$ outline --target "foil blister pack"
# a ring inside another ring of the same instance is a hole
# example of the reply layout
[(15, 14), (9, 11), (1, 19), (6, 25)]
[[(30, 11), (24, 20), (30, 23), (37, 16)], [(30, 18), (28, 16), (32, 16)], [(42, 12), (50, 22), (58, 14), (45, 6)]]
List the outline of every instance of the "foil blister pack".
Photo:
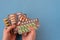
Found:
[[(3, 19), (4, 21), (5, 26), (8, 27), (12, 25), (15, 25), (18, 30), (16, 31), (18, 34), (22, 34), (30, 31), (29, 28), (30, 27), (32, 27), (36, 30), (38, 28), (40, 23), (39, 22), (38, 18), (34, 19), (30, 19), (29, 16), (28, 18), (26, 14), (19, 12), (21, 13), (16, 13), (8, 15), (7, 17)], [(15, 31), (15, 30), (14, 29), (14, 31)]]

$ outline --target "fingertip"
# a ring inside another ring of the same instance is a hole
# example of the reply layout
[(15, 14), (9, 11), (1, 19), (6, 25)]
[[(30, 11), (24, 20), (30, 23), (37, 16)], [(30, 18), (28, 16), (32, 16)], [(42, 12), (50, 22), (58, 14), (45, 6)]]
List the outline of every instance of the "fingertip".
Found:
[(36, 30), (32, 27), (27, 28), (32, 31), (34, 30)]
[(12, 25), (12, 27), (16, 27), (16, 25)]
[(17, 34), (16, 30), (14, 33), (15, 34)]
[(16, 25), (12, 25), (10, 26), (12, 29), (16, 27)]
[(8, 27), (7, 26), (7, 30), (11, 30), (15, 28), (15, 25), (12, 25)]
[(27, 33), (23, 33), (22, 36), (26, 37), (28, 34)]
[(35, 29), (33, 27), (29, 27), (30, 33), (32, 34), (36, 33)]

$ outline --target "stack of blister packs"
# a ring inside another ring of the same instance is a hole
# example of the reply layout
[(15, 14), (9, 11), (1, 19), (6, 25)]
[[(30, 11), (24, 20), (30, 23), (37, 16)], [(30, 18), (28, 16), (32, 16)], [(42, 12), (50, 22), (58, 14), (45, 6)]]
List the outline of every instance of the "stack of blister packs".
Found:
[(4, 18), (4, 22), (6, 27), (8, 27), (12, 25), (15, 25), (18, 30), (16, 32), (19, 34), (25, 33), (30, 31), (29, 28), (30, 27), (34, 27), (32, 28), (37, 29), (39, 25), (39, 21), (38, 18), (34, 19), (32, 19), (28, 18), (26, 14), (19, 12), (21, 13), (16, 13), (8, 15), (8, 17), (6, 18)]

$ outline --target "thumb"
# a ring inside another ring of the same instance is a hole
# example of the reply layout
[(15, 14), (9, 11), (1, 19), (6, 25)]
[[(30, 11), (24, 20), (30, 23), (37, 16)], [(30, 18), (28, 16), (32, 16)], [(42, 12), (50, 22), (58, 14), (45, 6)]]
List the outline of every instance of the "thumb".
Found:
[(35, 29), (33, 27), (29, 27), (29, 29), (30, 31), (28, 35), (31, 36), (35, 35), (36, 33)]
[(16, 25), (12, 25), (12, 26), (7, 27), (7, 32), (9, 32), (16, 27), (14, 26)]
[(30, 30), (29, 32), (22, 34), (22, 37), (31, 36), (36, 35), (35, 29), (32, 27), (27, 28)]

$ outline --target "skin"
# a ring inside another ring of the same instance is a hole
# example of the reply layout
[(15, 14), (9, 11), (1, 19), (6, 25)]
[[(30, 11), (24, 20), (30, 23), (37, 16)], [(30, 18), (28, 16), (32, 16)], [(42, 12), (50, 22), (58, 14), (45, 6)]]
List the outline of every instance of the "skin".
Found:
[(16, 27), (13, 25), (11, 26), (10, 26), (6, 28), (4, 28), (3, 35), (3, 40), (15, 40), (16, 36), (16, 34), (12, 34), (10, 31)]
[[(15, 40), (16, 38), (16, 34), (12, 34), (10, 31), (15, 28), (15, 25), (11, 25), (13, 26), (10, 26), (6, 28), (4, 28), (3, 35), (3, 39), (1, 40)], [(22, 34), (22, 40), (35, 40), (36, 36), (36, 33), (34, 29), (30, 27), (29, 29), (30, 31), (31, 32)]]
[(34, 28), (31, 27), (29, 28), (30, 32), (28, 33), (24, 33), (22, 36), (22, 40), (35, 40), (36, 36), (36, 30), (35, 32)]

